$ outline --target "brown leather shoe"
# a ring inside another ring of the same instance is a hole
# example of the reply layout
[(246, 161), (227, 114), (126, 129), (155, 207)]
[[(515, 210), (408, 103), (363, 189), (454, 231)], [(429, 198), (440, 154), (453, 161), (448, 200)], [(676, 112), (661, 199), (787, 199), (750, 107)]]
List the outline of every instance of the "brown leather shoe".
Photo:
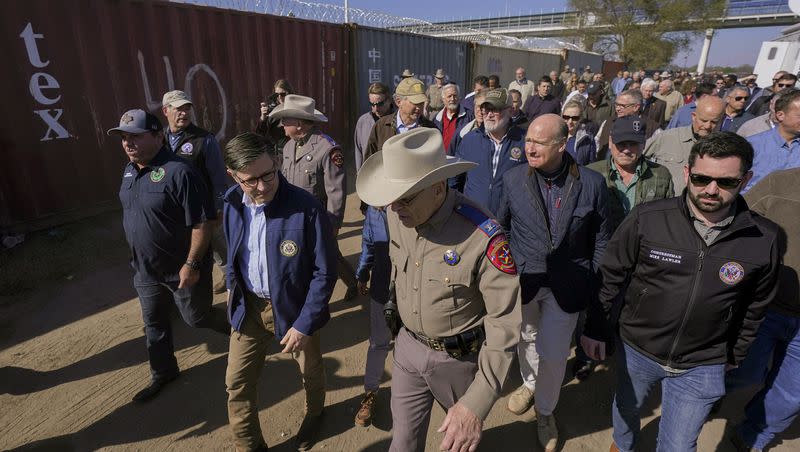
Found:
[(618, 448), (614, 442), (612, 442), (609, 452), (620, 452), (619, 448)]
[(374, 405), (376, 400), (376, 392), (370, 391), (365, 394), (361, 402), (361, 405), (355, 417), (355, 424), (362, 427), (366, 427), (370, 425), (372, 421)]

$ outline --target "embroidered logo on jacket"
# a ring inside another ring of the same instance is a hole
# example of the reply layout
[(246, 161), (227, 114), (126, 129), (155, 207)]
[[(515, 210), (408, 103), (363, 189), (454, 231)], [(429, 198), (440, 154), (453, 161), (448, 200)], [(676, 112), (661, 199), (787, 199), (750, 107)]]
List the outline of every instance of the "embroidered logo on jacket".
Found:
[(722, 281), (723, 282), (728, 285), (734, 285), (743, 279), (744, 275), (744, 269), (739, 263), (735, 262), (728, 262), (721, 267), (719, 271), (719, 276)]

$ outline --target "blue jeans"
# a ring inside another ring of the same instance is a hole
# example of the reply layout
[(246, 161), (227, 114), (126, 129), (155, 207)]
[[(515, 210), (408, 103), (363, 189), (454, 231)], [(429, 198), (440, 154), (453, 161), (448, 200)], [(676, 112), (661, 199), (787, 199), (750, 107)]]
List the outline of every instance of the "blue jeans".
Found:
[[(800, 318), (791, 317), (769, 310), (745, 359), (737, 370), (730, 372), (726, 382), (730, 390), (743, 386), (764, 382), (764, 386), (746, 406), (744, 422), (738, 427), (739, 434), (747, 445), (760, 449), (765, 449), (773, 439), (790, 425), (800, 412), (800, 324)], [(767, 372), (770, 357), (772, 361), (771, 369)]]
[(619, 360), (618, 383), (612, 410), (613, 422), (613, 439), (620, 451), (634, 451), (640, 432), (640, 409), (652, 387), (658, 382), (662, 382), (662, 409), (657, 440), (657, 452), (671, 452), (677, 451), (686, 452), (695, 451), (698, 435), (714, 403), (724, 395), (725, 387), (725, 377), (724, 364), (698, 366), (679, 373), (668, 371), (651, 359), (625, 344), (616, 348)]
[(176, 305), (181, 316), (188, 325), (194, 327), (210, 328), (221, 333), (229, 334), (230, 328), (225, 310), (212, 308), (213, 299), (210, 264), (207, 269), (201, 270), (201, 277), (197, 284), (189, 288), (178, 289), (178, 283), (161, 283), (156, 285), (140, 286), (135, 287), (139, 297), (145, 329), (145, 333), (152, 378), (156, 380), (169, 378), (178, 374), (178, 368), (175, 356), (170, 321), (170, 311), (172, 303)]

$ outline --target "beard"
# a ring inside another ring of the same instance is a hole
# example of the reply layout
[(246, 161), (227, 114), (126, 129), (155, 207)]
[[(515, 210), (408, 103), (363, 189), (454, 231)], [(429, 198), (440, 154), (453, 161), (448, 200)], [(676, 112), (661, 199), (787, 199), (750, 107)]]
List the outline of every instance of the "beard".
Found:
[(498, 120), (494, 120), (490, 122), (484, 119), (484, 128), (487, 133), (492, 133), (498, 130), (505, 130), (509, 123), (509, 118), (506, 116), (504, 116)]
[(447, 110), (452, 113), (458, 110), (459, 103), (458, 105), (457, 101), (456, 103), (448, 103), (446, 106)]
[[(735, 197), (726, 202), (723, 198), (717, 195), (712, 196), (701, 193), (692, 193), (691, 189), (688, 189), (689, 198), (693, 205), (700, 211), (710, 213), (716, 212), (729, 207), (736, 198)], [(703, 200), (714, 201), (713, 204), (704, 203), (700, 201)]]

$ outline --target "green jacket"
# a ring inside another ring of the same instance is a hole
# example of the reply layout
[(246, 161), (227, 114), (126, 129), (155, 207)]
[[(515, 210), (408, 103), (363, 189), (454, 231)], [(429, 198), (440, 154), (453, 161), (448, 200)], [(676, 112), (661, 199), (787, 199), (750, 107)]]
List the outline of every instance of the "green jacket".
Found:
[[(635, 199), (634, 206), (650, 201), (674, 197), (674, 191), (671, 174), (668, 169), (663, 166), (640, 157), (640, 161), (643, 166), (641, 175), (636, 184)], [(626, 214), (623, 206), (619, 199), (619, 194), (614, 181), (611, 177), (611, 159), (607, 159), (591, 163), (586, 167), (601, 174), (605, 179), (609, 195), (607, 199), (612, 226), (614, 231), (620, 225)]]

